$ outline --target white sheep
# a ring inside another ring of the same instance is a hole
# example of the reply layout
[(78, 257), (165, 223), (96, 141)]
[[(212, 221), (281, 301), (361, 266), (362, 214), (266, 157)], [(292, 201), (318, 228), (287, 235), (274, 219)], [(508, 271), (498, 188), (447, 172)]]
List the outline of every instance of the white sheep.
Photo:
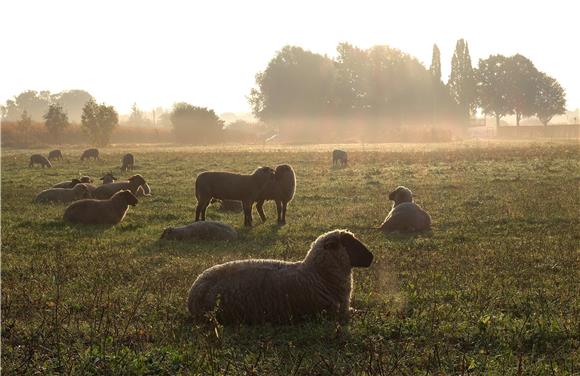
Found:
[(169, 227), (165, 229), (161, 236), (161, 239), (170, 240), (233, 240), (237, 239), (238, 235), (237, 231), (231, 226), (225, 223), (214, 221), (198, 221), (186, 226), (178, 227)]
[(72, 188), (53, 188), (47, 189), (39, 193), (35, 198), (35, 202), (57, 202), (66, 203), (86, 198), (91, 196), (88, 190), (85, 186), (81, 184), (77, 184)]
[(394, 231), (407, 232), (414, 232), (423, 231), (429, 229), (431, 224), (431, 218), (429, 214), (423, 210), (420, 206), (413, 202), (413, 196), (411, 190), (403, 186), (399, 186), (389, 194), (389, 199), (394, 201), (393, 206), (384, 221), (378, 229), (386, 233)]
[(202, 321), (207, 318), (208, 313), (215, 312), (218, 320), (223, 323), (246, 323), (250, 324), (267, 322), (278, 323), (291, 323), (324, 313), (343, 322), (349, 321), (352, 284), (352, 267), (369, 267), (374, 257), (366, 246), (346, 230), (335, 230), (321, 235), (315, 240), (303, 261), (297, 262), (288, 262), (276, 260), (255, 260), (235, 261), (211, 267), (198, 276), (189, 291), (187, 306), (195, 320)]

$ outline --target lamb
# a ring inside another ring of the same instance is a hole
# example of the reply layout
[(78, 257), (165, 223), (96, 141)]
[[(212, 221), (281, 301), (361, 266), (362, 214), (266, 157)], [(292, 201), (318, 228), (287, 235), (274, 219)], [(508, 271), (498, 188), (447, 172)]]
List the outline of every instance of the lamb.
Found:
[(85, 186), (81, 184), (77, 184), (72, 188), (51, 188), (43, 191), (38, 194), (35, 199), (35, 202), (59, 202), (66, 203), (86, 198), (91, 196), (88, 190)]
[(113, 183), (105, 184), (98, 186), (93, 192), (93, 197), (99, 199), (105, 199), (110, 198), (117, 192), (121, 190), (130, 190), (134, 196), (141, 185), (145, 184), (145, 180), (141, 175), (137, 174), (129, 178), (128, 181), (118, 181)]
[(400, 186), (389, 194), (389, 199), (394, 201), (393, 206), (391, 210), (379, 228), (381, 230), (386, 233), (394, 231), (407, 232), (414, 232), (423, 231), (429, 229), (431, 224), (431, 218), (428, 213), (424, 211), (421, 207), (413, 202), (412, 192), (408, 188)]
[(181, 227), (170, 227), (165, 229), (161, 236), (161, 239), (170, 240), (235, 240), (238, 236), (237, 231), (231, 226), (222, 222), (206, 221), (202, 222), (195, 222), (189, 225)]
[(125, 216), (129, 205), (134, 206), (138, 203), (138, 199), (128, 190), (122, 190), (117, 192), (109, 199), (102, 200), (92, 199), (87, 199), (74, 202), (65, 210), (63, 218), (67, 222), (83, 224), (101, 224), (114, 225), (120, 223)]
[(266, 218), (263, 209), (264, 200), (274, 200), (276, 204), (278, 218), (277, 219), (278, 224), (282, 225), (286, 223), (286, 211), (288, 203), (292, 200), (295, 193), (296, 180), (294, 171), (290, 165), (284, 164), (276, 167), (275, 172), (275, 180), (268, 183), (256, 205), (257, 210), (263, 222), (265, 222)]
[(88, 159), (92, 158), (95, 160), (99, 159), (99, 150), (95, 148), (90, 148), (92, 149), (86, 149), (82, 154), (80, 160), (83, 161), (86, 159)]
[(134, 168), (134, 157), (132, 154), (128, 153), (123, 156), (122, 161), (121, 171), (126, 171), (135, 169)]
[(30, 160), (29, 167), (33, 167), (35, 163), (36, 164), (40, 164), (43, 168), (46, 167), (50, 168), (53, 166), (52, 165), (48, 159), (47, 159), (43, 156), (39, 154), (35, 154), (30, 157)]
[(61, 150), (57, 149), (50, 151), (48, 155), (48, 160), (50, 160), (57, 159), (62, 160), (63, 158)]
[(54, 188), (72, 188), (82, 182), (78, 179), (74, 178), (68, 181), (64, 181), (56, 184), (51, 187)]
[(323, 313), (346, 324), (350, 317), (350, 303), (352, 287), (352, 267), (369, 267), (373, 260), (373, 255), (363, 243), (347, 230), (334, 230), (321, 235), (313, 242), (304, 260), (300, 262), (288, 262), (276, 260), (255, 260), (235, 261), (211, 267), (198, 276), (189, 291), (187, 305), (190, 313), (196, 321), (204, 321), (208, 313), (215, 312), (217, 320), (224, 324), (240, 323), (253, 324), (268, 322), (278, 324), (294, 323)]
[(210, 203), (212, 198), (224, 200), (235, 200), (242, 201), (244, 213), (244, 226), (252, 226), (252, 205), (258, 200), (266, 186), (267, 183), (275, 179), (275, 171), (269, 167), (260, 167), (254, 171), (251, 175), (240, 174), (225, 172), (204, 172), (198, 175), (195, 185), (195, 192), (198, 203), (196, 209), (196, 216), (195, 221), (205, 221), (205, 214), (207, 207)]
[(341, 166), (347, 166), (347, 160), (348, 162), (347, 154), (344, 150), (335, 149), (332, 154), (333, 158), (333, 166), (335, 166), (339, 164), (339, 162)]

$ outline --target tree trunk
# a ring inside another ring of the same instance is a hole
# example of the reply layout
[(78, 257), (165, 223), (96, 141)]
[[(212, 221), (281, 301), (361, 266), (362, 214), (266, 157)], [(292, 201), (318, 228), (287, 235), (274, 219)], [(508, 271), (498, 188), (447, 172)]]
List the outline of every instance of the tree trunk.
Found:
[(521, 113), (516, 111), (516, 125), (519, 126), (520, 126)]
[(500, 116), (497, 114), (495, 114), (496, 122), (496, 128), (499, 128), (500, 126)]

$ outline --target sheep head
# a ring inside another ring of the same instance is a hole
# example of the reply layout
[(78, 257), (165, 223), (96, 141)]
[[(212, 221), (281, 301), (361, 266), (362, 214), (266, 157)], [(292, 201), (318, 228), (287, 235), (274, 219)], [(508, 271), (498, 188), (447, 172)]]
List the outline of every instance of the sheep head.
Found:
[(113, 198), (118, 197), (121, 199), (128, 205), (134, 206), (138, 203), (138, 199), (133, 194), (130, 190), (121, 190), (114, 195)]
[(132, 176), (128, 179), (131, 182), (136, 182), (138, 187), (146, 183), (145, 179), (139, 174)]
[(401, 203), (406, 202), (413, 202), (413, 195), (411, 190), (403, 186), (398, 186), (394, 191), (390, 192), (389, 197), (388, 195), (389, 200), (395, 201), (394, 202), (394, 206), (396, 206)]
[(373, 255), (364, 244), (360, 241), (350, 232), (346, 230), (335, 230), (322, 235), (312, 244), (310, 253), (306, 256), (305, 262), (311, 262), (321, 264), (325, 264), (330, 262), (336, 265), (340, 265), (341, 269), (349, 269), (353, 267), (369, 267), (373, 260)]

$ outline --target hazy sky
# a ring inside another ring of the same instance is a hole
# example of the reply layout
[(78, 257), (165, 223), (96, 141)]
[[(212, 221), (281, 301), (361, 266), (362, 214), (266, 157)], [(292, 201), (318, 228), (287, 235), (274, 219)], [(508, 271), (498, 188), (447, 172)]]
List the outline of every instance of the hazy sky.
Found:
[(580, 2), (572, 0), (530, 1), (489, 0), (471, 1), (318, 1), (314, 0), (274, 1), (135, 1), (109, 0), (89, 1), (4, 0), (0, 5), (1, 56), (0, 61), (0, 103), (27, 89), (58, 91), (73, 89), (86, 89), (100, 101), (115, 105), (121, 113), (128, 112), (133, 101), (143, 109), (159, 106), (169, 107), (180, 100), (221, 111), (250, 111), (246, 97), (254, 83), (254, 74), (264, 69), (276, 51), (289, 44), (334, 56), (337, 43), (346, 41), (364, 48), (379, 44), (387, 44), (414, 55), (426, 65), (430, 65), (433, 42), (441, 48), (443, 77), (449, 74), (451, 56), (457, 38), (468, 40), (473, 63), (494, 53), (509, 55), (520, 53), (531, 59), (539, 69), (558, 79), (567, 92), (568, 108), (580, 107)]

